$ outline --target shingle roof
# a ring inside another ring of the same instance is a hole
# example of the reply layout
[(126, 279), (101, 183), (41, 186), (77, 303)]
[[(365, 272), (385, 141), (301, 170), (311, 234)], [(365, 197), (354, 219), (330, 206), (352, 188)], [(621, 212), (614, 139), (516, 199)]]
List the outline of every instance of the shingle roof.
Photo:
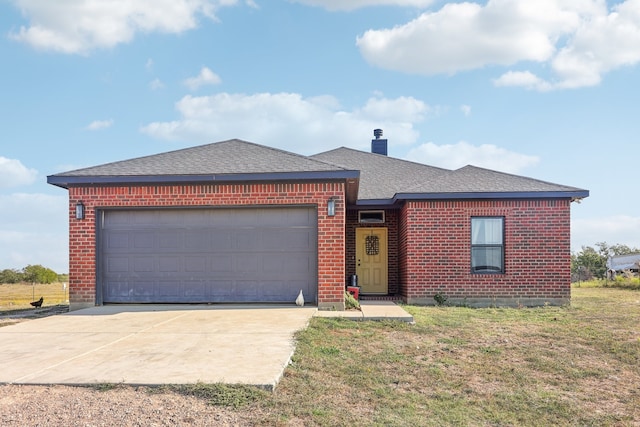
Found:
[(342, 147), (333, 150), (311, 156), (315, 159), (333, 163), (351, 169), (360, 170), (360, 184), (358, 196), (358, 200), (389, 199), (393, 198), (395, 194), (405, 192), (424, 183), (436, 181), (437, 177), (450, 171), (448, 170), (377, 154), (370, 153)]
[(547, 182), (522, 176), (505, 173), (469, 165), (462, 168), (447, 172), (434, 181), (421, 183), (414, 187), (406, 189), (403, 193), (452, 193), (475, 192), (531, 192), (578, 191), (578, 188)]
[(305, 156), (240, 140), (235, 139), (225, 141), (60, 173), (48, 177), (48, 183), (67, 188), (71, 185), (146, 183), (283, 180), (346, 179), (349, 204), (357, 201), (361, 204), (391, 204), (404, 199), (534, 197), (561, 197), (580, 198), (588, 196), (588, 191), (529, 178), (471, 166), (467, 166), (457, 170), (450, 170), (343, 147), (311, 156)]
[[(52, 175), (47, 178), (48, 183), (66, 188), (71, 185), (153, 183), (220, 182), (333, 179), (347, 179), (351, 182), (357, 181), (359, 172), (305, 156), (240, 140), (235, 139), (225, 141), (95, 166)], [(355, 193), (350, 194), (350, 199), (355, 199)]]
[(137, 158), (109, 163), (54, 175), (67, 176), (130, 176), (228, 174), (325, 171), (345, 170), (345, 168), (293, 153), (236, 139), (224, 141), (193, 147)]
[(588, 191), (572, 187), (556, 184), (521, 176), (504, 173), (472, 166), (468, 166), (455, 170), (443, 169), (381, 155), (353, 150), (344, 147), (312, 156), (313, 158), (329, 162), (352, 169), (359, 169), (361, 174), (358, 200), (362, 202), (387, 199), (430, 198), (516, 197), (519, 195), (529, 197), (564, 197), (579, 198), (588, 196)]

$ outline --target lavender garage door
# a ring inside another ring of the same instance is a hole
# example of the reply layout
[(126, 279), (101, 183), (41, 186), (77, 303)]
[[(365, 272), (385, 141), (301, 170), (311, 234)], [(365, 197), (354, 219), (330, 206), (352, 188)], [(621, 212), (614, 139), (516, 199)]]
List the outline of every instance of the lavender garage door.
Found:
[(98, 301), (105, 303), (206, 303), (229, 302), (293, 302), (302, 288), (306, 302), (315, 302), (317, 294), (317, 216), (315, 208), (303, 207), (279, 208), (193, 209), (109, 210), (101, 212), (98, 265)]

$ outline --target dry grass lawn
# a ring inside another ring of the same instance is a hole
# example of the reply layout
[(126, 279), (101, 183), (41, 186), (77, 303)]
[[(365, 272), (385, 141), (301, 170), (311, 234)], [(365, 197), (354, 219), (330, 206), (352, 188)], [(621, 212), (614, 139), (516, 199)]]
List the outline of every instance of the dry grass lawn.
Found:
[(44, 298), (43, 307), (61, 304), (66, 304), (68, 301), (68, 286), (65, 291), (63, 283), (41, 284), (29, 284), (20, 283), (16, 284), (0, 284), (0, 311), (23, 309), (28, 308), (32, 308), (28, 303), (38, 299), (42, 296)]
[[(198, 387), (132, 388), (122, 386), (84, 389), (89, 401), (101, 400), (95, 394), (104, 393), (104, 399), (114, 399), (121, 393), (129, 399), (134, 391), (146, 399), (169, 398), (181, 406), (210, 401), (220, 422), (225, 419), (237, 425), (414, 426), (460, 425), (465, 426), (640, 426), (640, 291), (581, 287), (574, 288), (571, 307), (544, 307), (533, 309), (474, 309), (459, 307), (405, 307), (416, 319), (415, 325), (392, 322), (356, 322), (347, 320), (314, 318), (308, 328), (298, 334), (298, 344), (292, 362), (274, 393), (221, 390), (213, 385), (202, 385)], [(12, 400), (16, 408), (33, 406), (35, 402), (28, 402), (29, 389), (22, 386), (19, 394), (28, 401)], [(58, 400), (78, 389), (55, 386), (54, 390)], [(183, 424), (208, 425), (208, 420), (199, 414)], [(155, 425), (172, 425), (159, 412)], [(135, 425), (135, 412), (118, 421)], [(38, 399), (37, 405), (44, 410), (57, 408)], [(11, 393), (11, 386), (1, 386), (0, 393)], [(11, 408), (3, 407), (0, 398), (0, 413)], [(97, 416), (101, 409), (96, 407), (92, 415)], [(91, 407), (83, 409), (91, 416)]]

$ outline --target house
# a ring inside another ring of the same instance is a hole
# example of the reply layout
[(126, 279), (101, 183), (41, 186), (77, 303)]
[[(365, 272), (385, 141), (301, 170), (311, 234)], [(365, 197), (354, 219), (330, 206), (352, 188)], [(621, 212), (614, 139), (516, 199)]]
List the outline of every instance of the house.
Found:
[(418, 304), (434, 304), (434, 294), (444, 295), (451, 301), (477, 306), (563, 304), (570, 299), (570, 202), (588, 197), (589, 191), (471, 166), (455, 170), (442, 169), (387, 156), (387, 142), (376, 129), (372, 153), (340, 148), (308, 157), (235, 139), (51, 175), (47, 182), (69, 190), (70, 309), (113, 303), (216, 303), (293, 302), (301, 289), (307, 302), (324, 309), (344, 309), (344, 287), (356, 278), (363, 297), (391, 297)]
[(607, 263), (608, 275), (610, 278), (614, 278), (616, 274), (621, 272), (628, 271), (633, 273), (637, 273), (640, 269), (640, 253), (632, 253), (634, 254), (618, 255), (608, 257)]

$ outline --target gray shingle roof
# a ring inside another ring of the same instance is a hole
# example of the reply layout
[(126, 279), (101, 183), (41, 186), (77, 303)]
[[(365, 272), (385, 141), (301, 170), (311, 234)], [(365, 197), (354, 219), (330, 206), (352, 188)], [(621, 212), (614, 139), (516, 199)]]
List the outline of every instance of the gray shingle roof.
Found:
[(358, 196), (358, 200), (391, 199), (395, 194), (401, 193), (425, 183), (435, 181), (437, 177), (450, 171), (448, 170), (376, 154), (364, 152), (342, 147), (333, 150), (311, 156), (312, 158), (336, 164), (351, 169), (360, 170), (360, 184)]
[(551, 183), (531, 178), (505, 173), (469, 165), (459, 169), (447, 172), (434, 181), (421, 183), (411, 188), (406, 189), (403, 193), (453, 193), (476, 192), (557, 192), (578, 191), (578, 188)]
[(70, 185), (144, 183), (275, 180), (346, 179), (349, 203), (357, 201), (367, 204), (387, 204), (404, 199), (415, 199), (491, 197), (563, 197), (580, 198), (588, 196), (588, 191), (529, 178), (471, 166), (467, 166), (457, 170), (450, 170), (343, 147), (311, 156), (305, 156), (240, 140), (234, 139), (225, 141), (60, 173), (48, 177), (49, 183), (66, 188)]
[(127, 160), (114, 162), (53, 175), (54, 176), (136, 176), (181, 175), (230, 174), (252, 174), (259, 173), (329, 171), (345, 170), (345, 168), (293, 153), (244, 141), (234, 139), (225, 141)]
[(542, 197), (549, 197), (551, 192), (566, 197), (588, 197), (588, 191), (520, 176), (495, 171), (472, 166), (466, 166), (457, 170), (449, 170), (375, 154), (349, 149), (344, 147), (312, 156), (314, 158), (361, 171), (360, 186), (358, 197), (359, 201), (385, 199), (459, 197), (470, 198), (476, 196), (496, 197), (507, 194), (512, 197), (519, 193), (528, 197), (535, 197), (537, 193)]

